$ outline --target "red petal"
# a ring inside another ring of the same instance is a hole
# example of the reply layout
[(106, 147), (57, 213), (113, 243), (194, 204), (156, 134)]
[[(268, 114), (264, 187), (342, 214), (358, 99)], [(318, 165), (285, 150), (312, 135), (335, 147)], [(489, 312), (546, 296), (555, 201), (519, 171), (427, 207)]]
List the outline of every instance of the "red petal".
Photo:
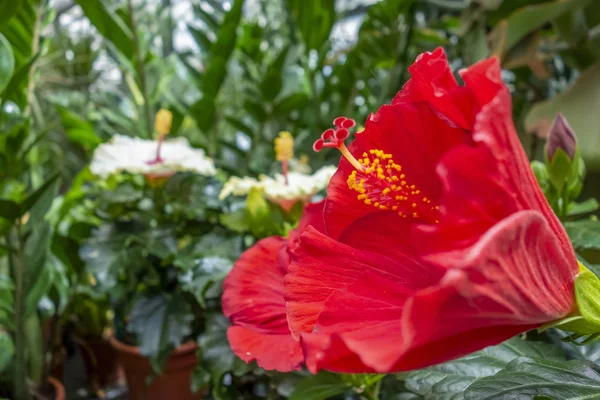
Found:
[[(462, 129), (450, 125), (439, 117), (426, 103), (413, 104), (402, 104), (383, 107), (367, 121), (365, 129), (348, 148), (355, 157), (360, 158), (363, 153), (375, 149), (379, 149), (392, 155), (394, 161), (402, 166), (402, 170), (406, 175), (406, 180), (414, 184), (427, 197), (436, 201), (440, 196), (441, 188), (435, 172), (436, 164), (442, 155), (451, 148), (468, 140), (468, 133)], [(328, 234), (336, 239), (349, 225), (368, 214), (381, 213), (378, 209), (356, 199), (358, 193), (348, 188), (347, 179), (355, 168), (343, 157), (338, 170), (330, 182), (325, 212), (325, 221)], [(397, 216), (391, 218), (401, 220)]]
[(422, 101), (428, 102), (438, 112), (465, 129), (470, 129), (473, 125), (475, 106), (473, 96), (467, 88), (458, 86), (447, 60), (444, 50), (440, 47), (431, 52), (426, 52), (419, 55), (414, 63), (409, 69), (411, 78), (393, 100), (391, 104), (406, 103), (414, 103)]
[[(566, 316), (573, 311), (573, 276), (546, 219), (536, 211), (522, 211), (504, 220), (484, 235), (480, 241), (463, 254), (451, 255), (446, 262), (457, 267), (448, 272), (439, 284), (411, 294), (405, 285), (396, 282), (372, 264), (363, 268), (360, 280), (331, 293), (321, 310), (316, 327), (317, 336), (303, 335), (305, 354), (307, 365), (313, 372), (323, 368), (344, 372), (394, 372), (424, 367), (458, 357), (505, 340), (516, 334)], [(314, 272), (320, 281), (327, 282), (334, 279), (346, 279), (351, 274), (334, 265), (331, 269), (324, 267)], [(339, 360), (354, 360), (347, 371)], [(339, 260), (341, 265), (349, 260)]]
[(258, 332), (252, 329), (238, 326), (233, 326), (228, 329), (227, 335), (232, 349), (236, 355), (247, 363), (256, 360), (258, 365), (262, 368), (268, 370), (276, 370), (282, 372), (287, 372), (300, 369), (302, 364), (303, 358), (301, 347), (297, 341), (289, 334), (270, 334)]
[(323, 213), (325, 202), (324, 200), (319, 202), (308, 204), (304, 210), (301, 218), (296, 229), (291, 230), (288, 235), (288, 246), (284, 248), (280, 251), (280, 265), (284, 270), (286, 272), (291, 261), (290, 254), (296, 247), (299, 243), (300, 235), (310, 226), (320, 232), (325, 232)]
[(396, 283), (398, 288), (405, 288), (413, 290), (427, 285), (430, 281), (429, 274), (425, 271), (423, 266), (407, 255), (403, 259), (393, 260), (383, 255), (355, 249), (337, 242), (309, 227), (301, 237), (301, 245), (297, 247), (293, 253), (293, 260), (289, 267), (284, 281), (286, 292), (286, 304), (288, 320), (292, 332), (311, 332), (328, 298), (357, 281), (363, 279), (366, 271), (373, 270), (387, 280)]
[[(299, 363), (300, 344), (292, 338), (287, 324), (283, 294), (283, 278), (286, 270), (279, 265), (279, 252), (286, 247), (287, 241), (278, 237), (270, 237), (260, 241), (248, 250), (243, 253), (224, 282), (222, 301), (223, 312), (231, 321), (233, 325), (228, 334), (233, 351), (241, 358), (247, 361), (255, 358), (262, 367), (283, 370), (296, 369)], [(273, 341), (282, 345), (279, 353), (273, 347)], [(290, 358), (284, 359), (287, 354)]]
[[(474, 147), (459, 146), (449, 151), (438, 167), (438, 174), (445, 187), (441, 202), (443, 216), (439, 226), (430, 227), (431, 237), (439, 244), (445, 244), (447, 248), (469, 245), (478, 239), (480, 235), (497, 222), (519, 210), (538, 210), (545, 216), (558, 239), (563, 252), (569, 261), (569, 266), (575, 274), (578, 270), (575, 255), (570, 242), (562, 225), (553, 212), (538, 184), (516, 133), (512, 120), (510, 95), (505, 87), (501, 86), (496, 96), (477, 116), (477, 122), (474, 129), (473, 138), (476, 143)], [(482, 82), (490, 77), (500, 78), (496, 63), (482, 63), (463, 73), (468, 82), (476, 82), (483, 88), (487, 87)], [(494, 81), (488, 84), (488, 90), (481, 89), (480, 99), (486, 100), (491, 87), (499, 84)], [(483, 69), (487, 64), (489, 69)]]

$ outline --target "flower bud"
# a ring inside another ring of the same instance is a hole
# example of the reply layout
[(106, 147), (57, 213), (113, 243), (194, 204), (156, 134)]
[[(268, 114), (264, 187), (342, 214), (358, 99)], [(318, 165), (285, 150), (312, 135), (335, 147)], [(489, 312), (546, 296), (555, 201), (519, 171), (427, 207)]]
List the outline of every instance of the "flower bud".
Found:
[(575, 133), (562, 113), (558, 113), (550, 129), (546, 146), (546, 151), (549, 162), (552, 162), (557, 150), (560, 149), (566, 153), (571, 160), (574, 159), (577, 146)]

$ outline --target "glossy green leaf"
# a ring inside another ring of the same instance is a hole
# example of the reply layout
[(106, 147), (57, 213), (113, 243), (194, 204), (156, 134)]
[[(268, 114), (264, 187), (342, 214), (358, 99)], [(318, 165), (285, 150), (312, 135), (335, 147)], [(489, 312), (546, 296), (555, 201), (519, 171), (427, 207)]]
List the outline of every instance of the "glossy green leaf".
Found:
[(548, 344), (526, 341), (516, 337), (497, 346), (487, 348), (481, 351), (460, 359), (452, 361), (422, 370), (410, 373), (405, 381), (408, 389), (423, 396), (427, 399), (444, 400), (462, 400), (464, 391), (475, 379), (493, 375), (499, 372), (511, 361), (519, 357), (542, 357), (557, 360), (564, 360), (564, 356), (560, 350)]
[(185, 342), (191, 333), (191, 325), (193, 318), (189, 305), (179, 293), (171, 297), (164, 294), (160, 294), (149, 297), (142, 297), (135, 302), (129, 316), (127, 331), (136, 334), (138, 345), (142, 354), (148, 357), (155, 372), (160, 372), (171, 351)]
[(468, 387), (465, 393), (465, 400), (493, 400), (536, 399), (544, 398), (566, 400), (598, 399), (600, 395), (600, 367), (591, 363), (577, 360), (569, 361), (559, 361), (540, 359), (518, 358), (497, 374), (477, 380)]
[(126, 58), (131, 60), (133, 58), (135, 46), (134, 45), (133, 34), (129, 28), (120, 17), (113, 12), (100, 0), (76, 0), (76, 2), (81, 8), (85, 15), (96, 28), (101, 35), (107, 40), (111, 42)]
[(570, 221), (565, 223), (565, 227), (574, 247), (578, 250), (588, 250), (592, 249), (596, 250), (600, 250), (600, 221), (593, 219), (586, 219), (588, 220)]
[[(13, 51), (11, 45), (4, 35), (0, 34), (0, 93), (2, 93), (9, 83), (15, 69), (15, 61)], [(0, 9), (0, 16), (2, 15), (1, 12), (1, 6)]]
[(341, 375), (339, 375), (327, 372), (321, 372), (319, 374), (305, 378), (298, 383), (288, 400), (323, 400), (340, 395), (348, 391), (352, 388), (352, 385), (345, 381)]
[(212, 284), (225, 278), (231, 269), (233, 264), (231, 260), (220, 257), (206, 257), (199, 259), (192, 257), (188, 257), (188, 262), (179, 255), (174, 262), (175, 265), (184, 269), (189, 270), (190, 273), (181, 278), (182, 289), (195, 297), (201, 307), (206, 307), (206, 302), (205, 295)]
[(231, 372), (237, 376), (245, 375), (252, 367), (247, 364), (236, 356), (231, 350), (226, 334), (230, 322), (221, 314), (209, 314), (207, 317), (207, 329), (198, 338), (200, 364), (210, 372), (215, 380), (220, 380), (224, 373)]

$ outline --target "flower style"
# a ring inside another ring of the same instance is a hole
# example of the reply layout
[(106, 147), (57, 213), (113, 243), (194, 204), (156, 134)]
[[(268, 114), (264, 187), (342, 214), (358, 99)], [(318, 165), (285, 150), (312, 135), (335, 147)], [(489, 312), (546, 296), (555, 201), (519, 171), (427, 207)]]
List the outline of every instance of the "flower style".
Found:
[(295, 246), (300, 234), (309, 224), (322, 229), (323, 202), (307, 205), (298, 227), (292, 231), (287, 239), (280, 237), (269, 237), (262, 240), (246, 251), (236, 263), (225, 281), (222, 302), (224, 314), (231, 319), (232, 324), (227, 333), (232, 349), (237, 356), (247, 362), (257, 360), (258, 365), (265, 369), (276, 370), (283, 372), (300, 369), (303, 359), (302, 350), (297, 339), (293, 338), (287, 324), (283, 294), (283, 279), (290, 261), (288, 253), (289, 248)]
[[(111, 175), (126, 172), (151, 176), (168, 176), (181, 171), (189, 171), (208, 176), (214, 176), (216, 172), (213, 160), (205, 155), (204, 150), (191, 147), (187, 139), (181, 137), (160, 142), (115, 134), (109, 142), (102, 144), (95, 150), (90, 167), (91, 172), (96, 175), (105, 178)], [(156, 160), (158, 143), (160, 143), (160, 153), (158, 163)]]
[(344, 117), (334, 120), (335, 128), (324, 133), (313, 148), (338, 148), (344, 157), (330, 183), (324, 211), (324, 229), (307, 228), (292, 250), (292, 261), (284, 280), (287, 316), (292, 335), (301, 338), (307, 367), (313, 372), (323, 369), (342, 372), (390, 372), (420, 368), (456, 358), (577, 312), (574, 296), (574, 280), (580, 269), (566, 232), (546, 201), (518, 139), (511, 117), (511, 97), (501, 80), (498, 60), (492, 57), (459, 72), (466, 86), (458, 86), (442, 49), (420, 55), (410, 69), (412, 77), (389, 105), (385, 105), (369, 117), (364, 129), (346, 149), (344, 142), (355, 122)]
[(288, 211), (299, 201), (308, 203), (315, 194), (325, 188), (336, 171), (336, 166), (324, 166), (312, 175), (299, 172), (288, 172), (288, 164), (293, 158), (293, 139), (289, 132), (281, 132), (279, 137), (275, 141), (275, 147), (276, 159), (282, 163), (282, 174), (275, 174), (273, 178), (262, 174), (258, 179), (247, 177), (231, 177), (225, 184), (219, 196), (221, 201), (231, 195), (238, 196), (247, 195), (254, 187), (262, 190), (266, 198), (273, 203), (280, 205), (284, 210)]

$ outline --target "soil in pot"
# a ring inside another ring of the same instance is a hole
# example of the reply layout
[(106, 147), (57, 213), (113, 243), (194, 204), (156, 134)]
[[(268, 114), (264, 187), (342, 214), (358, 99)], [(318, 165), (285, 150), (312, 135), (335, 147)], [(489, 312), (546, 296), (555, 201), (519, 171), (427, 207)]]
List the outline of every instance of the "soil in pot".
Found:
[(198, 361), (196, 355), (197, 345), (193, 342), (186, 343), (174, 350), (165, 363), (162, 375), (154, 377), (148, 386), (146, 382), (152, 374), (152, 368), (147, 358), (140, 353), (139, 348), (125, 344), (115, 338), (111, 338), (110, 343), (118, 352), (119, 359), (125, 373), (127, 383), (129, 400), (163, 400), (167, 399), (188, 400), (198, 400), (203, 398), (203, 393), (192, 393), (191, 388), (191, 380), (192, 372)]
[(117, 351), (113, 347), (108, 340), (101, 338), (88, 338), (84, 339), (75, 337), (75, 341), (81, 354), (85, 367), (90, 388), (93, 393), (97, 393), (103, 387), (115, 384), (122, 381), (122, 371), (119, 363)]

